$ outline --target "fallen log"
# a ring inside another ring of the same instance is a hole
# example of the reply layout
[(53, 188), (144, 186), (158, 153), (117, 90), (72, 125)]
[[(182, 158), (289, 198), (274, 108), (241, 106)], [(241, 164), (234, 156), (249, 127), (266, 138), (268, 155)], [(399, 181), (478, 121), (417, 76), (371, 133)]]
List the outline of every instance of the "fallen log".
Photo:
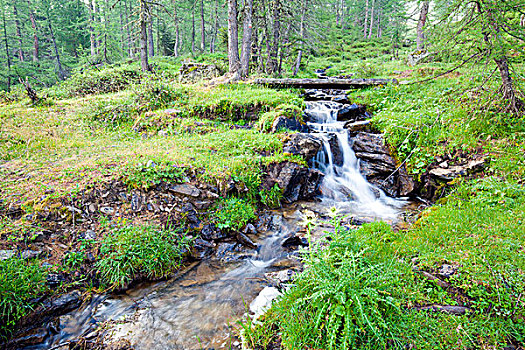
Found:
[(351, 89), (392, 84), (396, 84), (399, 82), (395, 79), (320, 79), (293, 79), (289, 78), (285, 79), (280, 79), (260, 78), (251, 82), (251, 84), (259, 85), (263, 85), (274, 88), (299, 88), (322, 89)]
[(463, 306), (441, 305), (430, 305), (432, 306), (416, 307), (412, 309), (418, 311), (422, 311), (439, 312), (457, 316), (465, 315), (468, 312), (473, 310), (471, 309)]

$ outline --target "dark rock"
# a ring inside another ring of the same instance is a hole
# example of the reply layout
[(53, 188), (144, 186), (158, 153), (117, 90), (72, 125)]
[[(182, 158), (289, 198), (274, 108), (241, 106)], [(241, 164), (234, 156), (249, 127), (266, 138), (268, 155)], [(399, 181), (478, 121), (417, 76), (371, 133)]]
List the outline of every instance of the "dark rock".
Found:
[(329, 136), (328, 142), (330, 146), (330, 151), (332, 155), (332, 160), (334, 164), (338, 166), (342, 166), (344, 162), (344, 158), (339, 140), (336, 134), (331, 133)]
[(212, 255), (215, 247), (212, 243), (211, 243), (199, 238), (194, 241), (193, 252), (192, 256), (196, 259), (201, 260), (207, 257)]
[(357, 121), (355, 122), (351, 121), (347, 122), (344, 126), (349, 132), (370, 131), (370, 127), (371, 123), (370, 120), (366, 120), (362, 121)]
[(288, 141), (285, 143), (283, 151), (294, 155), (300, 155), (307, 161), (309, 161), (317, 155), (322, 146), (321, 140), (316, 137), (309, 134), (303, 133), (297, 133), (291, 135)]
[(304, 124), (302, 124), (294, 118), (288, 118), (283, 116), (279, 116), (273, 121), (271, 132), (274, 133), (278, 132), (284, 129), (285, 129), (293, 131), (306, 132), (308, 131), (308, 127)]
[(135, 193), (132, 194), (131, 203), (131, 209), (135, 212), (141, 211), (142, 207), (142, 200), (141, 196)]
[(194, 203), (196, 208), (199, 210), (205, 210), (210, 208), (213, 204), (213, 202), (209, 201), (198, 201)]
[(186, 184), (182, 184), (184, 185), (177, 185), (171, 186), (170, 185), (169, 190), (177, 194), (185, 196), (192, 197), (196, 198), (200, 196), (201, 192), (199, 189), (192, 185)]
[(48, 275), (46, 281), (47, 285), (48, 285), (53, 288), (58, 286), (62, 284), (61, 283), (65, 281), (65, 278), (60, 274), (53, 273)]
[(349, 100), (347, 95), (336, 95), (338, 96), (333, 96), (331, 99), (332, 101), (343, 104), (350, 104), (350, 100)]
[(384, 191), (389, 195), (394, 197), (401, 196), (406, 196), (412, 193), (415, 189), (415, 184), (412, 178), (408, 175), (404, 166), (398, 166), (394, 158), (391, 156), (389, 147), (386, 144), (382, 135), (363, 132), (358, 132), (352, 140), (352, 147), (355, 152), (356, 157), (360, 159), (360, 171), (367, 179), (371, 183), (375, 185)]
[(253, 249), (257, 248), (257, 244), (253, 242), (250, 238), (243, 233), (237, 232), (236, 235), (238, 242), (250, 248), (254, 248)]
[(181, 209), (183, 214), (184, 214), (186, 219), (188, 223), (198, 226), (200, 224), (200, 220), (198, 218), (197, 213), (194, 206), (190, 203), (187, 203), (183, 205)]
[(345, 105), (338, 111), (337, 118), (340, 121), (345, 121), (352, 120), (354, 120), (352, 121), (365, 119), (366, 107), (355, 104), (351, 104), (353, 105)]
[(286, 238), (282, 241), (281, 246), (287, 248), (293, 247), (304, 246), (305, 247), (309, 245), (307, 239), (293, 235), (290, 235), (290, 236)]
[(299, 199), (307, 199), (312, 197), (318, 190), (321, 182), (324, 175), (316, 170), (312, 170), (292, 162), (283, 162), (279, 163), (273, 163), (268, 166), (263, 179), (263, 187), (270, 190), (276, 183), (283, 191), (283, 198), (285, 202), (290, 203), (297, 201)]
[(204, 239), (209, 241), (214, 240), (218, 240), (223, 239), (227, 237), (227, 234), (223, 232), (214, 225), (212, 224), (207, 224), (202, 228), (201, 233), (201, 234)]
[(57, 298), (50, 301), (45, 302), (43, 305), (46, 311), (46, 314), (55, 316), (64, 314), (73, 310), (74, 310), (80, 306), (82, 302), (81, 295), (80, 291), (73, 291), (62, 295)]

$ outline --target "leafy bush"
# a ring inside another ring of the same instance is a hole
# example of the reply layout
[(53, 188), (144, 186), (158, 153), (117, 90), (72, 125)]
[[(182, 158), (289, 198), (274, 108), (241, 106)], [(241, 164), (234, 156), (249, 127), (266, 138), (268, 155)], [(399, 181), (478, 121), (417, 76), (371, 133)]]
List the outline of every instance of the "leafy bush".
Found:
[(176, 182), (180, 182), (184, 179), (187, 168), (181, 167), (171, 162), (160, 160), (151, 160), (145, 163), (140, 163), (128, 166), (124, 172), (124, 180), (130, 188), (140, 188), (147, 190), (157, 185), (162, 181)]
[(104, 238), (100, 248), (100, 259), (96, 264), (103, 284), (115, 288), (124, 286), (136, 279), (143, 277), (150, 279), (157, 279), (167, 277), (180, 266), (183, 256), (188, 249), (190, 244), (188, 238), (180, 233), (151, 226), (142, 227), (136, 226), (122, 226), (112, 228)]
[(275, 184), (273, 188), (269, 190), (262, 189), (259, 193), (261, 199), (261, 203), (267, 206), (268, 207), (273, 209), (281, 207), (281, 201), (283, 197), (283, 190), (277, 185), (279, 184)]
[(240, 230), (251, 220), (256, 218), (254, 206), (248, 201), (234, 197), (223, 199), (218, 203), (216, 211), (214, 215), (217, 226), (221, 229), (230, 229), (236, 231)]
[(45, 280), (46, 272), (35, 262), (28, 262), (19, 258), (10, 258), (0, 262), (0, 337), (5, 336), (18, 320), (29, 312), (32, 306), (30, 300), (42, 294), (45, 290)]

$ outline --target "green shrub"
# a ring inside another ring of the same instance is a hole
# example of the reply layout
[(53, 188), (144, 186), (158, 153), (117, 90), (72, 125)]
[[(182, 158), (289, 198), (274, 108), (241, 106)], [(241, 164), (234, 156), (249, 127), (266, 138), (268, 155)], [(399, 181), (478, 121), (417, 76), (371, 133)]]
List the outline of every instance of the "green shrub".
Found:
[(22, 259), (16, 258), (10, 258), (0, 262), (0, 338), (6, 335), (19, 319), (28, 313), (32, 307), (30, 300), (44, 293), (45, 289), (45, 280), (46, 272), (35, 262), (28, 262)]
[(111, 229), (105, 237), (100, 248), (100, 259), (96, 264), (102, 283), (112, 288), (123, 287), (134, 280), (143, 277), (150, 279), (157, 279), (167, 277), (180, 266), (183, 256), (191, 244), (187, 237), (177, 232), (161, 229), (151, 226), (142, 227), (121, 225)]
[[(401, 347), (403, 335), (406, 324), (406, 317), (401, 309), (401, 298), (396, 287), (402, 277), (393, 260), (387, 259), (381, 263), (370, 261), (367, 250), (360, 247), (361, 243), (354, 231), (348, 231), (337, 222), (332, 241), (324, 249), (315, 244), (304, 257), (304, 261), (308, 268), (295, 279), (294, 285), (272, 308), (266, 316), (267, 321), (274, 322), (279, 328), (284, 349), (354, 349), (361, 348), (372, 349)], [(258, 335), (259, 340), (263, 335)], [(247, 344), (253, 346), (257, 344)]]
[(248, 201), (234, 197), (231, 197), (226, 199), (222, 199), (218, 204), (214, 217), (218, 228), (223, 229), (228, 229), (236, 231), (240, 231), (249, 221), (256, 218), (254, 206)]
[(190, 94), (190, 90), (187, 88), (153, 76), (149, 76), (141, 82), (141, 84), (134, 86), (134, 92), (136, 96), (136, 103), (138, 106), (138, 110), (142, 112), (154, 110), (169, 106), (176, 101), (182, 104), (186, 103)]

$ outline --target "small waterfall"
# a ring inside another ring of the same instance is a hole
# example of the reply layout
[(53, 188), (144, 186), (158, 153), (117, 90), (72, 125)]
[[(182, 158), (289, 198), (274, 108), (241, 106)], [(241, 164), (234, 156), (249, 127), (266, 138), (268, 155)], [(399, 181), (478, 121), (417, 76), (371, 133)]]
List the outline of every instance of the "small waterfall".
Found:
[(307, 124), (313, 130), (312, 134), (320, 138), (323, 143), (323, 149), (314, 160), (314, 166), (326, 174), (321, 189), (323, 193), (323, 201), (330, 205), (345, 209), (344, 212), (354, 212), (382, 219), (393, 219), (399, 214), (399, 210), (406, 202), (388, 197), (381, 189), (369, 183), (361, 173), (358, 160), (352, 148), (349, 132), (344, 127), (345, 122), (337, 120), (338, 112), (343, 105), (333, 102), (309, 102), (305, 112), (311, 121)]

